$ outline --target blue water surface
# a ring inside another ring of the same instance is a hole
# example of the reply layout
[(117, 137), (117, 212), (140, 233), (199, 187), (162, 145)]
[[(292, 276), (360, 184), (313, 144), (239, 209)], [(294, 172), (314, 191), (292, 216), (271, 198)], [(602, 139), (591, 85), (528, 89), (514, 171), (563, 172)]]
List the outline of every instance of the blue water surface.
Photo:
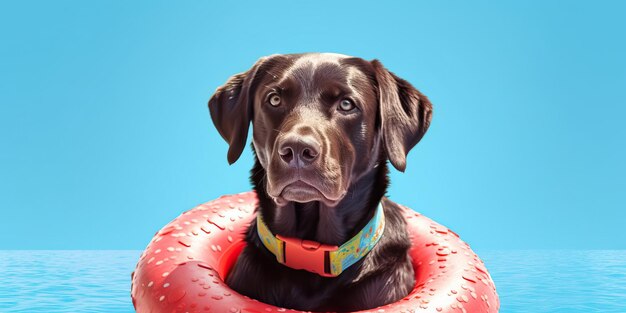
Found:
[[(501, 312), (626, 312), (626, 250), (536, 250), (514, 251), (485, 251), (480, 253), (495, 281), (501, 302)], [(115, 251), (111, 250), (38, 250), (32, 251), (6, 250), (0, 252), (0, 312), (133, 312), (130, 296), (130, 275), (141, 253), (136, 250)]]

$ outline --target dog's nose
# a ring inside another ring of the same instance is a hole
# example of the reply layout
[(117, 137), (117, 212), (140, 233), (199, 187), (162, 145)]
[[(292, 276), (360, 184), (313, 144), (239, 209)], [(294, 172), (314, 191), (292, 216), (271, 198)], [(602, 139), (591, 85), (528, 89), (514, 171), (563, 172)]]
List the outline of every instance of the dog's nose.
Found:
[(320, 149), (320, 143), (311, 136), (293, 135), (288, 135), (281, 140), (278, 149), (278, 153), (282, 161), (286, 163), (289, 167), (302, 168), (309, 166), (317, 159)]

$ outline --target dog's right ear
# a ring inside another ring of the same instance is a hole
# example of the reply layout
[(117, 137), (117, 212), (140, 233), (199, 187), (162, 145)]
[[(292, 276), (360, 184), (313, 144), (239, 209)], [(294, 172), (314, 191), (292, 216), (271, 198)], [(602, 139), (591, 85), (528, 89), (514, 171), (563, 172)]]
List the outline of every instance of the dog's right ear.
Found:
[(219, 87), (209, 101), (208, 106), (212, 120), (216, 128), (222, 137), (229, 145), (227, 157), (229, 164), (234, 163), (240, 156), (245, 146), (248, 134), (249, 125), (252, 118), (253, 112), (254, 91), (251, 88), (259, 67), (268, 59), (264, 57), (258, 60), (252, 68), (245, 72), (234, 75), (223, 85)]

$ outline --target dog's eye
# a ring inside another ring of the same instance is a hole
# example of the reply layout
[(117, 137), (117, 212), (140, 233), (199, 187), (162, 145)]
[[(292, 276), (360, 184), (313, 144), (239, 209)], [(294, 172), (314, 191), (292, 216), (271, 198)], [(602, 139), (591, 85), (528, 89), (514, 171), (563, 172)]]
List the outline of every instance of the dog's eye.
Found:
[(281, 104), (281, 100), (280, 96), (277, 93), (273, 92), (269, 94), (268, 100), (270, 104), (271, 105), (275, 107)]
[(339, 109), (343, 111), (350, 111), (354, 109), (355, 107), (354, 103), (349, 99), (344, 99), (340, 102), (339, 107)]

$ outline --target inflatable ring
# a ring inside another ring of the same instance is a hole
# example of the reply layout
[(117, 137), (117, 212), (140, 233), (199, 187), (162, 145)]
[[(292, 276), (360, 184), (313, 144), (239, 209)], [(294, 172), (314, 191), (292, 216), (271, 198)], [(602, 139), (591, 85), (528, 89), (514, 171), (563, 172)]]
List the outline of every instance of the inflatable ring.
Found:
[[(235, 195), (224, 196), (185, 212), (156, 233), (154, 237), (142, 254), (132, 275), (131, 296), (136, 312), (218, 312), (247, 313), (302, 312), (269, 305), (239, 294), (232, 290), (224, 283), (224, 279), (245, 245), (243, 234), (245, 229), (254, 216), (254, 210), (258, 201), (254, 191)], [(416, 285), (409, 295), (397, 302), (373, 309), (358, 312), (498, 312), (499, 301), (494, 284), (482, 261), (456, 234), (445, 227), (403, 206), (404, 212), (412, 242), (410, 253), (415, 271)]]

